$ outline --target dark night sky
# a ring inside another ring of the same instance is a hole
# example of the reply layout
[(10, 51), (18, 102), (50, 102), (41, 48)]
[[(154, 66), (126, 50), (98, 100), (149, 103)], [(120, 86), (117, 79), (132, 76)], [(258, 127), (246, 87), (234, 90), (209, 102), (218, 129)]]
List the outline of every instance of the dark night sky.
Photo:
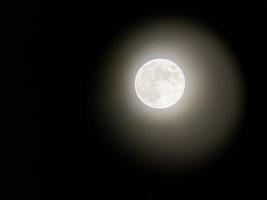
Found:
[[(13, 124), (10, 132), (2, 132), (0, 170), (0, 199), (90, 199), (156, 199), (175, 199), (192, 196), (200, 198), (207, 197), (217, 198), (225, 195), (229, 197), (243, 197), (263, 194), (264, 164), (266, 147), (264, 132), (264, 102), (266, 62), (266, 38), (267, 2), (261, 1), (220, 3), (216, 1), (182, 1), (126, 2), (75, 1), (71, 3), (51, 4), (35, 1), (30, 3), (14, 2), (7, 3), (1, 15), (4, 19), (3, 28), (8, 45), (5, 50), (13, 79), (20, 80), (10, 83), (18, 92), (12, 101), (13, 105), (19, 105), (24, 114), (17, 115), (18, 125)], [(100, 111), (98, 101), (99, 87), (96, 83), (103, 69), (99, 64), (104, 52), (119, 32), (144, 19), (163, 16), (188, 17), (204, 23), (220, 34), (227, 42), (238, 59), (245, 79), (246, 95), (246, 106), (245, 115), (237, 136), (226, 152), (214, 162), (209, 165), (191, 172), (183, 173), (176, 172), (168, 173), (147, 170), (139, 168), (122, 153), (118, 152), (105, 140), (105, 136), (110, 130), (101, 123), (105, 120), (105, 113)]]

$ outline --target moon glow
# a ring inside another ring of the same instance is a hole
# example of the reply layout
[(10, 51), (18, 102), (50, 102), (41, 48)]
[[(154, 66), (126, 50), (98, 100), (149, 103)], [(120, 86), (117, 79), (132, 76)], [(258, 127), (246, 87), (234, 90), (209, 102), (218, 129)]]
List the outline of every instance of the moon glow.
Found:
[(185, 79), (184, 75), (182, 71), (178, 66), (178, 65), (171, 61), (166, 59), (153, 59), (143, 65), (138, 71), (135, 78), (135, 90), (137, 95), (142, 102), (146, 105), (152, 108), (159, 109), (163, 109), (169, 107), (173, 105), (181, 98), (184, 91), (185, 85)]
[(107, 135), (105, 131), (103, 136), (118, 153), (122, 152), (134, 166), (151, 169), (162, 170), (189, 170), (208, 165), (222, 155), (235, 137), (243, 118), (246, 92), (242, 71), (238, 60), (228, 44), (222, 37), (204, 24), (185, 19), (167, 18), (147, 20), (134, 24), (114, 38), (113, 43), (108, 47), (101, 60), (99, 75), (100, 79), (96, 84), (99, 88), (96, 93), (94, 104), (100, 112), (99, 124), (102, 128), (102, 123), (110, 130)]

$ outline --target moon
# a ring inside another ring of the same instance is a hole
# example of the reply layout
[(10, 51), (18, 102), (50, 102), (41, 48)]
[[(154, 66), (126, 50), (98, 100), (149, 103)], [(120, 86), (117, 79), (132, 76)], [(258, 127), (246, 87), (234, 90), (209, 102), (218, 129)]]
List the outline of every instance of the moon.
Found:
[(150, 107), (156, 109), (164, 109), (169, 107), (177, 103), (182, 96), (185, 88), (185, 77), (183, 72), (179, 66), (175, 63), (167, 59), (153, 59), (144, 64), (137, 72), (135, 79), (135, 90), (136, 94), (141, 101), (141, 102)]

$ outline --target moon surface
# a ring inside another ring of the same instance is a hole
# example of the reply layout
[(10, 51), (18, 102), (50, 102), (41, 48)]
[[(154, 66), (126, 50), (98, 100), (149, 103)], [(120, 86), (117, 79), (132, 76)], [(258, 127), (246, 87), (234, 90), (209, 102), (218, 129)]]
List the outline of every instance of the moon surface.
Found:
[(135, 90), (138, 97), (144, 104), (152, 108), (157, 109), (162, 109), (167, 108), (175, 104), (182, 96), (184, 91), (185, 85), (185, 78), (184, 74), (178, 65), (171, 61), (167, 59), (153, 59), (144, 64), (138, 71), (135, 78)]

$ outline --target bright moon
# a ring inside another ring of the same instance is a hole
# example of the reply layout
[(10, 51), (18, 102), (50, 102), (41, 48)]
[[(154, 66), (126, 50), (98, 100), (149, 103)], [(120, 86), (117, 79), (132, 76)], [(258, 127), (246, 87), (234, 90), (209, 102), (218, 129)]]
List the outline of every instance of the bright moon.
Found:
[(183, 73), (179, 66), (173, 62), (167, 59), (153, 59), (143, 65), (138, 71), (135, 78), (135, 90), (138, 97), (144, 104), (152, 108), (157, 109), (163, 109), (169, 107), (173, 105), (180, 99), (183, 94), (185, 86), (185, 78)]

